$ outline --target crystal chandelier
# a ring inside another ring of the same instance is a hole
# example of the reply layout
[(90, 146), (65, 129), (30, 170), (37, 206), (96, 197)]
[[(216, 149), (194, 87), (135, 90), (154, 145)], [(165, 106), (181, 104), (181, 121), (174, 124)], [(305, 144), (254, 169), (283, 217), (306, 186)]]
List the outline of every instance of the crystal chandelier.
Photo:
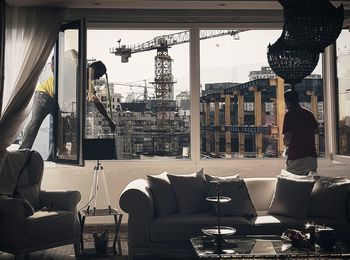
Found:
[(319, 58), (319, 53), (323, 52), (325, 48), (334, 42), (338, 37), (342, 29), (344, 17), (344, 9), (342, 4), (337, 8), (332, 5), (328, 0), (278, 0), (283, 7), (284, 15), (284, 23), (282, 35), (273, 45), (269, 44), (267, 55), (268, 62), (272, 70), (294, 88), (294, 85), (300, 83), (302, 79), (311, 74), (318, 62)]
[(319, 58), (319, 52), (310, 50), (310, 49), (302, 47), (289, 45), (286, 40), (287, 31), (283, 31), (281, 36), (273, 45), (269, 44), (268, 49), (267, 56), (268, 62), (272, 70), (280, 77), (284, 79), (286, 83), (293, 85), (300, 83), (302, 79), (312, 73), (316, 66), (318, 62)]
[(319, 52), (323, 52), (325, 48), (334, 42), (338, 37), (342, 29), (344, 17), (344, 9), (342, 4), (337, 8), (332, 5), (328, 0), (308, 0), (304, 1), (296, 0), (280, 0), (280, 2), (284, 8), (284, 26), (289, 35), (288, 40), (290, 45), (297, 45), (309, 48), (315, 49)]

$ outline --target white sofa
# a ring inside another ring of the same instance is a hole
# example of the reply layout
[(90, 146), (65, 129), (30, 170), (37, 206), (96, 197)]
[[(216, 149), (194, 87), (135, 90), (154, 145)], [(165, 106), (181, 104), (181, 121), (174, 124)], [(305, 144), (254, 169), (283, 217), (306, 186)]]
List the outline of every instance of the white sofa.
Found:
[[(121, 209), (125, 212), (129, 214), (128, 223), (128, 238), (129, 258), (132, 259), (136, 255), (149, 254), (180, 254), (191, 255), (194, 253), (189, 240), (191, 237), (203, 235), (201, 228), (216, 225), (217, 217), (211, 212), (206, 212), (183, 215), (178, 213), (156, 218), (154, 212), (154, 205), (152, 195), (147, 181), (143, 179), (137, 179), (128, 184), (123, 191), (119, 201)], [(254, 234), (259, 235), (267, 234), (274, 235), (281, 235), (283, 231), (289, 228), (303, 229), (306, 222), (310, 222), (312, 219), (300, 219), (277, 215), (269, 215), (267, 212), (274, 194), (276, 183), (276, 178), (244, 178), (253, 204), (257, 212), (258, 216), (250, 219), (238, 216), (234, 216), (222, 217), (222, 224), (233, 227), (237, 229), (236, 235)], [(350, 240), (350, 224), (349, 220), (350, 212), (350, 200), (347, 200), (347, 208), (348, 222), (331, 219), (317, 219), (316, 222), (331, 226), (336, 230), (337, 237), (342, 240)]]

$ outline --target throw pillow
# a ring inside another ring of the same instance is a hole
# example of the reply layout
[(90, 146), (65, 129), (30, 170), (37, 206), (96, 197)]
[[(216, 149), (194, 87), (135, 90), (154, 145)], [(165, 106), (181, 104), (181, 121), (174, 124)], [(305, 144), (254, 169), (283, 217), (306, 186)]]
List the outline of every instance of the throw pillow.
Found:
[[(314, 179), (317, 181), (336, 183), (340, 183), (347, 182), (349, 181), (348, 177), (344, 176), (327, 176), (319, 175)], [(317, 184), (316, 182), (315, 185)]]
[(173, 186), (175, 193), (178, 207), (180, 214), (188, 214), (192, 213), (201, 212), (210, 209), (210, 204), (206, 201), (207, 193), (207, 183), (204, 176), (203, 169), (199, 171), (191, 174), (184, 175), (180, 175), (168, 174), (168, 177), (172, 186)]
[(284, 178), (294, 179), (303, 180), (313, 180), (314, 178), (314, 176), (312, 174), (308, 175), (297, 175), (287, 171), (288, 170), (281, 169), (281, 173), (278, 175), (277, 176), (277, 177)]
[[(237, 173), (236, 175), (228, 177), (220, 177), (208, 175), (205, 175), (206, 179), (209, 183), (209, 192), (208, 190), (209, 196), (217, 196), (217, 183), (211, 183), (209, 182), (216, 181), (220, 181), (220, 196), (223, 196), (231, 198), (231, 201), (224, 203), (220, 204), (221, 210), (221, 216), (236, 216), (253, 217), (257, 216), (256, 211), (250, 197), (246, 184), (242, 178), (241, 179)], [(217, 203), (212, 203), (214, 212), (218, 215)]]
[(268, 214), (274, 214), (281, 215), (303, 219), (307, 218), (310, 198), (312, 189), (314, 185), (314, 181), (293, 179), (283, 178), (278, 177), (272, 201), (268, 210)]
[(177, 204), (175, 194), (167, 175), (166, 171), (158, 175), (147, 175), (147, 179), (154, 201), (155, 212), (156, 216), (163, 216), (171, 214), (177, 211)]
[(41, 209), (41, 205), (39, 197), (39, 188), (38, 184), (28, 186), (19, 188), (18, 187), (15, 193), (16, 197), (23, 198), (27, 200), (33, 206), (34, 210), (39, 210)]
[(347, 179), (343, 177), (336, 177), (336, 178), (321, 176), (319, 180), (316, 181), (310, 197), (309, 217), (313, 217), (334, 219), (344, 221), (346, 221), (347, 217), (347, 200), (348, 194), (350, 190), (350, 183)]

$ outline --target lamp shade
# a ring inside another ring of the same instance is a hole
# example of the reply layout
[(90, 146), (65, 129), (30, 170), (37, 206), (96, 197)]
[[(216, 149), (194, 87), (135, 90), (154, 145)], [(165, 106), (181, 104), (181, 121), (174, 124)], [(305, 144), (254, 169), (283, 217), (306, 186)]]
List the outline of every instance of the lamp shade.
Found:
[(288, 44), (284, 39), (285, 31), (280, 38), (273, 44), (269, 44), (268, 49), (267, 56), (268, 62), (271, 68), (275, 73), (275, 74), (284, 79), (285, 83), (293, 85), (300, 83), (302, 79), (311, 74), (315, 68), (318, 62), (319, 58), (319, 52), (302, 47), (298, 46), (292, 46)]

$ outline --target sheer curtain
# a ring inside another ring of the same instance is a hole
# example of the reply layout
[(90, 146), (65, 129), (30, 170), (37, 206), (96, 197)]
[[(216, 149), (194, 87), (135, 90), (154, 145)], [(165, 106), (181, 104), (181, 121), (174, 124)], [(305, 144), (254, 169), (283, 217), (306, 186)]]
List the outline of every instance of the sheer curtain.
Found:
[(59, 29), (63, 21), (63, 17), (64, 13), (63, 9), (43, 8), (20, 8), (7, 6), (6, 11), (5, 34), (5, 71), (3, 103), (2, 111), (0, 121), (0, 153), (12, 144), (19, 132), (23, 122), (29, 113), (28, 105), (34, 92), (39, 75), (45, 64), (56, 41)]
[(5, 40), (4, 42), (5, 34), (5, 2), (2, 0), (0, 0), (0, 117), (1, 115), (2, 104), (3, 88), (3, 82), (4, 76), (3, 78), (4, 68), (4, 50)]

